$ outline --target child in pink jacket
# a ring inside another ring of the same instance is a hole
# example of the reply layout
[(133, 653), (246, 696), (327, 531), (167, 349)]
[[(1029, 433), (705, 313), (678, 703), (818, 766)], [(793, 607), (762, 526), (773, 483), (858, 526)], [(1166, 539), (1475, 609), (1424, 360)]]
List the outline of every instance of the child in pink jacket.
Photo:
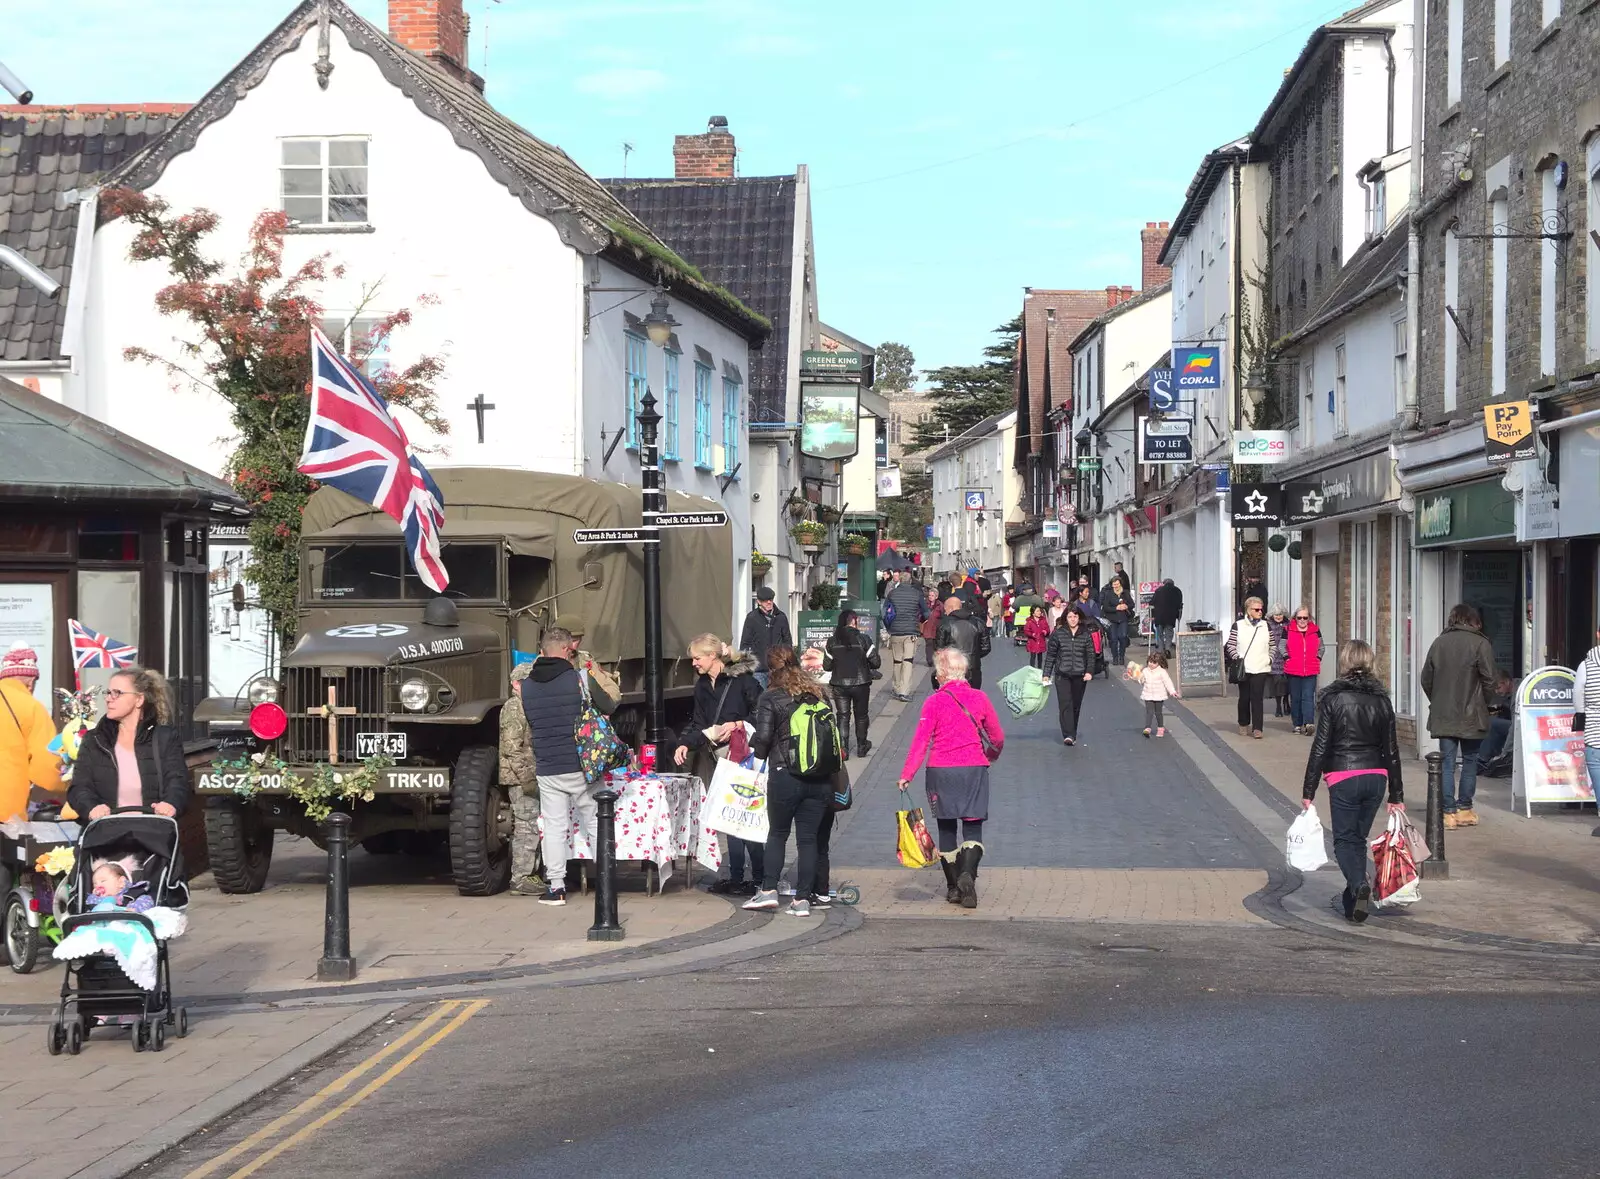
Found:
[(1152, 737), (1152, 727), (1156, 737), (1165, 737), (1163, 709), (1167, 698), (1182, 698), (1167, 670), (1165, 655), (1161, 651), (1152, 652), (1146, 665), (1138, 675), (1141, 685), (1141, 698), (1144, 702), (1146, 722), (1143, 734), (1146, 738)]

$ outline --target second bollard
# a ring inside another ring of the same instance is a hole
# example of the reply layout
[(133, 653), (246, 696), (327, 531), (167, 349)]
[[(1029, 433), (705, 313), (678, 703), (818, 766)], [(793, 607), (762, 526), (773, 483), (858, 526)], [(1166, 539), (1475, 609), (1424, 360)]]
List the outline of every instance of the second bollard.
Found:
[(1445, 856), (1443, 798), (1442, 753), (1432, 752), (1426, 755), (1427, 771), (1427, 804), (1425, 828), (1430, 855), (1419, 867), (1421, 876), (1426, 879), (1445, 880), (1449, 875), (1448, 863)]
[(349, 905), (349, 869), (348, 858), (351, 817), (342, 813), (332, 813), (327, 820), (328, 872), (323, 953), (318, 963), (317, 974), (319, 981), (350, 981), (356, 976), (356, 965), (350, 950)]
[(615, 824), (615, 804), (620, 794), (615, 790), (608, 788), (594, 794), (597, 804), (595, 921), (587, 932), (588, 941), (621, 941), (626, 935), (618, 917)]

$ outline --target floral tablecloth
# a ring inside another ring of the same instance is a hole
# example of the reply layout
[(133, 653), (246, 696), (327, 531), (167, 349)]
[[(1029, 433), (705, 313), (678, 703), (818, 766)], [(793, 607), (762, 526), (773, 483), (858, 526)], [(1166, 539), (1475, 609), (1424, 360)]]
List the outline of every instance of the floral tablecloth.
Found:
[[(707, 789), (697, 776), (665, 774), (611, 782), (611, 788), (621, 792), (616, 805), (616, 853), (618, 861), (641, 861), (656, 864), (662, 885), (671, 877), (674, 858), (692, 856), (700, 864), (714, 873), (720, 868), (721, 856), (717, 835), (700, 821), (700, 813)], [(572, 836), (573, 855), (575, 859), (594, 860), (592, 844), (575, 821)]]

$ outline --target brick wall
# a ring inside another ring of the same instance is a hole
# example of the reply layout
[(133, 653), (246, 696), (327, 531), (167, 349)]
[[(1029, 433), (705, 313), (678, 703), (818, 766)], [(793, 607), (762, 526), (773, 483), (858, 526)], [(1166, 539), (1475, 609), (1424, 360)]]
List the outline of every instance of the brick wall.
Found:
[(458, 77), (464, 76), (466, 69), (469, 24), (460, 0), (388, 0), (388, 24), (390, 36), (404, 47), (428, 58)]
[[(1424, 426), (1472, 416), (1491, 397), (1491, 240), (1460, 240), (1457, 313), (1471, 341), (1463, 340), (1445, 314), (1444, 233), (1454, 220), (1461, 235), (1491, 233), (1488, 181), (1490, 168), (1509, 156), (1508, 210), (1510, 231), (1528, 232), (1542, 208), (1542, 167), (1565, 160), (1569, 177), (1557, 200), (1574, 235), (1557, 270), (1557, 372), (1563, 380), (1600, 371), (1585, 355), (1585, 306), (1588, 258), (1586, 137), (1600, 127), (1600, 95), (1595, 91), (1594, 47), (1600, 40), (1600, 6), (1568, 3), (1554, 32), (1543, 28), (1540, 3), (1512, 4), (1511, 54), (1507, 65), (1494, 67), (1492, 0), (1465, 0), (1463, 26), (1460, 101), (1450, 106), (1446, 87), (1447, 41), (1442, 4), (1431, 19), (1426, 75), (1424, 201), (1446, 191), (1447, 180), (1464, 163), (1474, 174), (1423, 226), (1419, 374)], [(1541, 241), (1531, 238), (1507, 240), (1506, 393), (1512, 397), (1537, 397), (1554, 386), (1553, 378), (1540, 372)], [(1456, 409), (1444, 409), (1444, 348), (1453, 339), (1458, 345)]]
[(675, 136), (673, 149), (675, 178), (732, 178), (735, 174), (735, 160), (737, 152), (734, 136), (722, 125), (697, 135)]

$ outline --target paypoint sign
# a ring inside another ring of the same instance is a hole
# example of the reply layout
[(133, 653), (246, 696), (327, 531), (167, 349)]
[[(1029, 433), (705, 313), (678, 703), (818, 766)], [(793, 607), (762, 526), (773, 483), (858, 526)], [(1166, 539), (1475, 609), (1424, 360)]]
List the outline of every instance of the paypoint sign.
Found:
[(1220, 389), (1222, 368), (1219, 348), (1182, 348), (1174, 351), (1174, 370), (1176, 386), (1179, 391), (1209, 390)]

